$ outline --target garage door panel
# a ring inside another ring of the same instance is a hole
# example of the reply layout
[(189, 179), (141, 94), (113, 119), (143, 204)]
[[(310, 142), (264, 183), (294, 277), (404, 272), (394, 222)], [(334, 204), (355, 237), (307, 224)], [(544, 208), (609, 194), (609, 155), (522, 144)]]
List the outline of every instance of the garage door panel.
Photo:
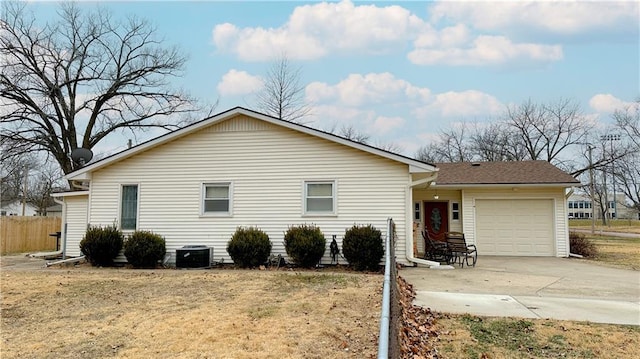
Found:
[(544, 199), (508, 200), (504, 199), (496, 200), (481, 199), (476, 201), (476, 243), (480, 254), (491, 255), (536, 256), (554, 256), (555, 250), (553, 223), (553, 201)]

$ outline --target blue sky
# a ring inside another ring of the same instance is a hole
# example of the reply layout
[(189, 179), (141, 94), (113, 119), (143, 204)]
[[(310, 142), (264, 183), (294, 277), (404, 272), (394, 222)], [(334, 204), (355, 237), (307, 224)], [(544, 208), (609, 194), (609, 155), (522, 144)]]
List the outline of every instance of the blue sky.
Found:
[[(519, 104), (529, 99), (540, 103), (566, 98), (574, 99), (581, 104), (585, 120), (607, 125), (613, 111), (628, 105), (640, 96), (640, 6), (638, 2), (524, 2), (439, 2), (410, 1), (273, 2), (269, 1), (128, 2), (82, 2), (84, 8), (104, 7), (118, 17), (136, 15), (150, 20), (168, 43), (177, 45), (189, 55), (186, 74), (175, 82), (196, 97), (211, 102), (218, 100), (217, 113), (236, 106), (253, 107), (262, 78), (276, 57), (285, 52), (294, 66), (300, 66), (306, 97), (313, 109), (308, 125), (322, 129), (347, 125), (370, 134), (372, 143), (396, 143), (409, 156), (441, 131), (463, 121), (481, 123), (498, 119), (507, 106)], [(46, 19), (56, 7), (56, 3), (32, 3), (38, 17)], [(125, 147), (126, 138), (112, 138), (97, 151), (111, 152)]]

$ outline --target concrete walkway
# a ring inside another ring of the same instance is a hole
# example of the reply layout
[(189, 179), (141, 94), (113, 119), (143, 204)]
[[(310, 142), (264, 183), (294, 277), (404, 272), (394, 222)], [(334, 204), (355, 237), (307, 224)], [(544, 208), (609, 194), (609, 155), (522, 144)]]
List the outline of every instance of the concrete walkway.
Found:
[(559, 258), (490, 257), (481, 256), (475, 268), (436, 269), (420, 268), (404, 268), (398, 273), (413, 286), (417, 293), (413, 304), (428, 307), (435, 311), (454, 313), (467, 313), (476, 315), (533, 318), (547, 318), (617, 324), (640, 325), (640, 272), (591, 264), (583, 260)]

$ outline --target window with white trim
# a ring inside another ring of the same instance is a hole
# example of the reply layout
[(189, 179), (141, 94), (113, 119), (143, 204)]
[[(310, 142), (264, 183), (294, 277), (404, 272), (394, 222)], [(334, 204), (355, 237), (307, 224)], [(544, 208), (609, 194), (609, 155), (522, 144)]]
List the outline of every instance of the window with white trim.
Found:
[(321, 214), (328, 215), (335, 214), (336, 193), (335, 188), (335, 181), (306, 181), (304, 184), (304, 214)]
[(460, 207), (458, 202), (452, 202), (452, 220), (456, 221), (460, 219)]
[(137, 230), (138, 195), (138, 185), (121, 185), (121, 204), (120, 222), (122, 230)]
[(227, 182), (222, 183), (203, 183), (203, 192), (202, 213), (205, 215), (231, 215), (232, 202), (231, 189), (231, 183)]

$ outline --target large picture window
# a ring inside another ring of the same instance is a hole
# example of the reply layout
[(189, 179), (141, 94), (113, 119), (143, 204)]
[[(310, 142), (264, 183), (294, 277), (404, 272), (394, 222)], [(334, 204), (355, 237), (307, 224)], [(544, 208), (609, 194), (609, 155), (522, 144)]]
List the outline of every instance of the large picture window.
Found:
[(208, 183), (203, 185), (203, 214), (208, 215), (231, 215), (231, 183)]
[(122, 230), (135, 230), (137, 227), (138, 197), (138, 185), (122, 185), (121, 202), (121, 212), (120, 221)]
[(335, 181), (306, 181), (304, 187), (304, 206), (305, 214), (335, 214)]

